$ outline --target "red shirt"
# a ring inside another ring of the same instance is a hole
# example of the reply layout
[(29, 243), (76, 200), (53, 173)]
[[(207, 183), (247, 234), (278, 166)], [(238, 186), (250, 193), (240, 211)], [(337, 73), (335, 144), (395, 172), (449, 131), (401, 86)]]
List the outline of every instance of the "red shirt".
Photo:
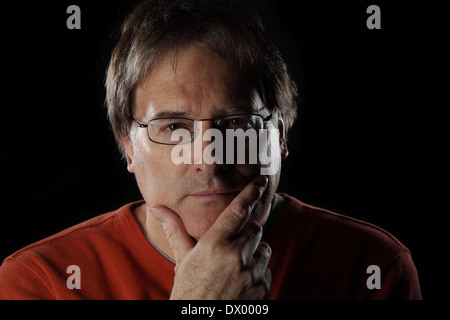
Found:
[[(418, 276), (409, 251), (394, 237), (382, 229), (367, 223), (307, 205), (287, 195), (281, 194), (287, 201), (287, 205), (279, 214), (271, 215), (264, 232), (264, 239), (271, 247), (273, 252), (269, 265), (273, 278), (270, 299), (421, 299)], [(132, 208), (144, 203), (140, 201), (128, 204), (117, 210), (91, 219), (24, 248), (5, 259), (0, 269), (0, 299), (168, 299), (173, 285), (175, 265), (149, 243), (132, 213)], [(373, 273), (366, 270), (371, 264), (379, 267), (381, 289), (368, 288), (367, 280)], [(73, 273), (68, 267), (73, 265), (79, 266), (79, 282), (81, 289), (68, 287), (67, 280)]]

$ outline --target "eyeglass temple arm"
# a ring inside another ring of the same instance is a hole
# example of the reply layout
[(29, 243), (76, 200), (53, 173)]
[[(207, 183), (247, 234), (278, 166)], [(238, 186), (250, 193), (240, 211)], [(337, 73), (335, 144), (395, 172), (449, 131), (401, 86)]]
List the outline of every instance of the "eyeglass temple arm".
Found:
[(148, 124), (143, 124), (138, 122), (137, 120), (133, 119), (133, 121), (135, 121), (139, 128), (144, 128), (148, 127)]

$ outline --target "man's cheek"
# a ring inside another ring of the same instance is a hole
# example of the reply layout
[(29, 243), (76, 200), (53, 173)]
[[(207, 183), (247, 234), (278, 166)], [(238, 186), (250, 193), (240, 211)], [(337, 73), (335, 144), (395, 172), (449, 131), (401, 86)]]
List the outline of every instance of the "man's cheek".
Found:
[[(147, 165), (143, 165), (139, 167), (135, 174), (136, 179), (137, 183), (142, 195), (146, 202), (155, 205), (161, 204), (162, 205), (168, 205), (167, 201), (170, 199), (170, 196), (173, 191), (168, 186), (174, 187), (174, 185), (171, 181), (172, 179), (167, 175), (163, 169), (156, 164), (152, 165), (150, 163)], [(155, 168), (160, 168), (159, 170), (155, 170)]]
[(269, 129), (265, 129), (260, 131), (259, 140), (259, 146), (258, 159), (260, 167), (260, 175), (271, 176), (279, 174), (281, 167), (281, 152), (279, 142), (279, 130), (274, 128)]

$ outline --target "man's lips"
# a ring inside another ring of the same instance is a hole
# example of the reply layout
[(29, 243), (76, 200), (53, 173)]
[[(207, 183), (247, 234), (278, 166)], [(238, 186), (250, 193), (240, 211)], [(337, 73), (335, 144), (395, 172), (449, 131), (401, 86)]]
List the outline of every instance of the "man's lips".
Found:
[(201, 191), (190, 195), (193, 197), (200, 200), (217, 200), (224, 199), (233, 198), (241, 191), (233, 190), (227, 190), (219, 189), (213, 190), (209, 189), (211, 190), (207, 190)]

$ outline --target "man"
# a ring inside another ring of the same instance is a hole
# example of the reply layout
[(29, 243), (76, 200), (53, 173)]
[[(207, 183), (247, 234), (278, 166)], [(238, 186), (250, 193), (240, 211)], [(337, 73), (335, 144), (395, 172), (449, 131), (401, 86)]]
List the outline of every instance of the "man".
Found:
[[(6, 259), (0, 269), (0, 299), (338, 299), (421, 299), (417, 274), (408, 249), (388, 233), (372, 225), (304, 204), (288, 195), (276, 193), (280, 175), (280, 161), (288, 155), (286, 133), (295, 121), (297, 91), (278, 52), (266, 37), (258, 18), (246, 5), (229, 1), (191, 0), (184, 1), (152, 0), (140, 4), (125, 21), (120, 39), (112, 55), (106, 81), (108, 113), (117, 142), (127, 162), (128, 170), (135, 175), (143, 200), (97, 217), (22, 249)], [(255, 131), (245, 141), (226, 134)], [(253, 144), (258, 144), (258, 161), (251, 161)], [(242, 150), (247, 153), (243, 162), (234, 159), (242, 156)], [(262, 161), (262, 154), (269, 154), (269, 162)], [(267, 141), (264, 133), (272, 133)], [(277, 169), (264, 171), (267, 166)]]

